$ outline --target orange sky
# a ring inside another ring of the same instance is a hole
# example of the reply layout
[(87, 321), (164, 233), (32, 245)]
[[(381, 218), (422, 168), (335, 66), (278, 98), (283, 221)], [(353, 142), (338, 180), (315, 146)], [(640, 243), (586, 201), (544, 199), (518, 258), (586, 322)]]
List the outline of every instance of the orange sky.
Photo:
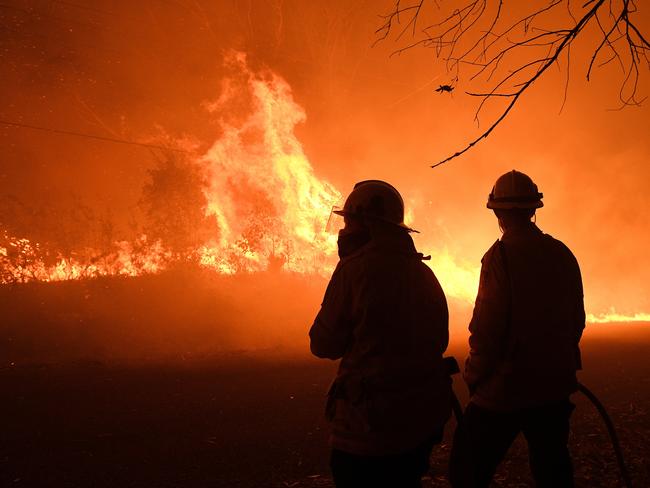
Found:
[[(179, 0), (137, 2), (97, 1), (90, 8), (81, 3), (8, 0), (0, 12), (0, 58), (3, 68), (0, 93), (0, 113), (3, 120), (138, 140), (164, 132), (173, 137), (191, 137), (207, 148), (220, 134), (219, 122), (204, 109), (204, 102), (216, 99), (224, 73), (223, 54), (233, 48), (247, 53), (252, 65), (266, 65), (287, 80), (308, 117), (297, 134), (317, 174), (345, 193), (359, 179), (382, 178), (396, 184), (414, 210), (414, 226), (423, 232), (416, 240), (427, 254), (448, 250), (459, 263), (476, 268), (484, 251), (500, 235), (493, 215), (485, 209), (485, 199), (496, 177), (513, 167), (532, 175), (545, 197), (545, 207), (539, 211), (537, 222), (543, 230), (564, 241), (578, 257), (584, 276), (588, 309), (598, 314), (612, 306), (622, 313), (650, 312), (648, 243), (649, 237), (648, 107), (615, 111), (620, 74), (614, 64), (596, 71), (590, 84), (584, 78), (589, 48), (597, 39), (591, 30), (574, 51), (567, 103), (562, 111), (564, 72), (553, 68), (529, 93), (494, 134), (466, 155), (432, 171), (428, 166), (456, 150), (478, 132), (472, 120), (477, 101), (463, 94), (463, 80), (453, 95), (435, 93), (434, 88), (451, 80), (429, 50), (423, 49), (388, 58), (396, 43), (391, 40), (372, 47), (379, 14), (387, 12), (394, 2), (219, 1)], [(99, 208), (108, 208), (126, 222), (154, 160), (147, 149), (0, 126), (1, 147), (0, 195), (16, 195), (23, 201), (49, 201), (73, 191)], [(643, 96), (650, 93), (647, 69), (638, 90)], [(650, 10), (638, 17), (640, 27), (650, 30)]]

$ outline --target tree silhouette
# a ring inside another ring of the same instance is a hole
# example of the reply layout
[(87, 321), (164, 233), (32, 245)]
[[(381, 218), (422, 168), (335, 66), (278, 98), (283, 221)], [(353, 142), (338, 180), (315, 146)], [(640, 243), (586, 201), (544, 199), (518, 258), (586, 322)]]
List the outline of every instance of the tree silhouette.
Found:
[(615, 62), (621, 67), (619, 108), (641, 104), (645, 98), (639, 100), (637, 90), (642, 69), (650, 69), (650, 44), (639, 27), (639, 12), (634, 0), (585, 0), (575, 5), (569, 0), (537, 1), (514, 3), (506, 9), (503, 0), (479, 0), (446, 2), (442, 0), (421, 0), (408, 4), (397, 0), (392, 10), (382, 17), (384, 23), (376, 30), (377, 43), (393, 37), (401, 45), (392, 54), (400, 54), (418, 46), (433, 48), (436, 57), (442, 58), (452, 83), (440, 86), (440, 92), (451, 92), (458, 81), (479, 86), (479, 90), (469, 89), (466, 94), (481, 99), (474, 118), (477, 122), (486, 102), (493, 99), (505, 100), (505, 107), (487, 128), (461, 149), (432, 166), (441, 165), (463, 154), (488, 136), (508, 115), (523, 95), (552, 66), (566, 61), (565, 101), (568, 82), (572, 48), (577, 38), (585, 38), (590, 28), (598, 34), (588, 59), (584, 60), (587, 81), (591, 78), (594, 69)]
[(202, 244), (218, 236), (218, 226), (215, 218), (206, 216), (207, 199), (204, 193), (205, 177), (197, 164), (172, 153), (168, 153), (158, 161), (157, 166), (149, 170), (150, 182), (143, 187), (141, 202), (147, 221), (144, 229), (149, 239), (162, 241), (163, 245), (173, 252), (177, 258), (186, 259), (192, 256), (192, 252)]

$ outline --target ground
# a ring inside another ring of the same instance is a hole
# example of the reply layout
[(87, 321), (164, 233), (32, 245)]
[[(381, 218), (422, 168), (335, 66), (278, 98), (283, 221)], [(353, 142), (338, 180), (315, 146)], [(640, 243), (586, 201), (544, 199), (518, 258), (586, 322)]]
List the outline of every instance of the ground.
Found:
[[(91, 361), (49, 364), (8, 365), (0, 373), (2, 440), (0, 447), (0, 482), (1, 486), (56, 487), (332, 487), (327, 468), (326, 426), (322, 418), (324, 394), (336, 364), (298, 355), (291, 357), (273, 353), (238, 352), (190, 363), (133, 365), (100, 363)], [(650, 486), (650, 334), (644, 333), (640, 339), (615, 341), (604, 337), (585, 340), (583, 382), (599, 395), (617, 425), (625, 455), (637, 487)], [(572, 425), (571, 450), (575, 459), (577, 487), (622, 487), (608, 438), (594, 409), (577, 394), (574, 399), (577, 406)], [(499, 472), (493, 485), (501, 487), (531, 486), (524, 445), (519, 438)], [(445, 468), (449, 452), (449, 438), (455, 423), (450, 421), (444, 442), (433, 452), (431, 473), (425, 480), (425, 486), (447, 486)], [(456, 383), (456, 389), (464, 398), (462, 385)]]

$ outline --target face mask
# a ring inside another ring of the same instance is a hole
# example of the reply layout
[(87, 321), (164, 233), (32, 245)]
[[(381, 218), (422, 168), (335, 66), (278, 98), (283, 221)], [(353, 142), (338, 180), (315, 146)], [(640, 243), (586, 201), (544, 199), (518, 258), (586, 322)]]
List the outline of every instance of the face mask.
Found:
[(369, 230), (364, 229), (351, 233), (346, 233), (340, 230), (337, 242), (338, 246), (338, 254), (341, 259), (354, 253), (368, 243), (371, 239)]

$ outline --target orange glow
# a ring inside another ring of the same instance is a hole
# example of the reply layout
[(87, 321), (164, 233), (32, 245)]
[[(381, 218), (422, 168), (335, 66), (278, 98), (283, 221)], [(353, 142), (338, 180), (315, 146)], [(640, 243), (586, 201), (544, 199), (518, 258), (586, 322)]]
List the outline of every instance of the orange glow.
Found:
[[(227, 65), (238, 75), (236, 79), (224, 78), (218, 100), (205, 105), (208, 111), (220, 124), (222, 131), (206, 151), (193, 157), (206, 176), (208, 184), (205, 193), (207, 200), (206, 215), (216, 217), (220, 233), (188, 252), (187, 259), (223, 275), (262, 272), (272, 268), (294, 273), (327, 277), (336, 263), (336, 236), (326, 231), (326, 224), (333, 205), (340, 203), (343, 194), (333, 184), (317, 176), (295, 128), (306, 121), (306, 111), (296, 101), (287, 81), (269, 69), (251, 69), (244, 54), (235, 51), (227, 56)], [(160, 242), (143, 235), (132, 241), (116, 241), (109, 252), (91, 248), (67, 255), (44, 256), (39, 244), (29, 239), (16, 237), (4, 231), (0, 251), (0, 283), (44, 282), (87, 279), (103, 276), (134, 276), (157, 273), (168, 268), (174, 261), (173, 253)], [(418, 218), (430, 211), (415, 203), (407, 209), (406, 221), (423, 232), (423, 253), (432, 255), (432, 259), (426, 262), (436, 273), (447, 295), (467, 308), (471, 308), (477, 292), (480, 264), (462, 252), (447, 246), (445, 241), (434, 241), (432, 226), (422, 225)], [(593, 323), (650, 321), (650, 314), (640, 311), (622, 315), (611, 308), (608, 312), (590, 311), (588, 321)], [(222, 116), (242, 99), (248, 100), (247, 110), (232, 122)], [(467, 163), (458, 161), (452, 171)], [(353, 184), (346, 175), (347, 188)]]
[(464, 266), (459, 264), (457, 258), (451, 254), (448, 250), (444, 249), (433, 254), (430, 261), (425, 261), (433, 270), (440, 282), (447, 296), (454, 298), (468, 305), (473, 305), (478, 289), (480, 267)]

